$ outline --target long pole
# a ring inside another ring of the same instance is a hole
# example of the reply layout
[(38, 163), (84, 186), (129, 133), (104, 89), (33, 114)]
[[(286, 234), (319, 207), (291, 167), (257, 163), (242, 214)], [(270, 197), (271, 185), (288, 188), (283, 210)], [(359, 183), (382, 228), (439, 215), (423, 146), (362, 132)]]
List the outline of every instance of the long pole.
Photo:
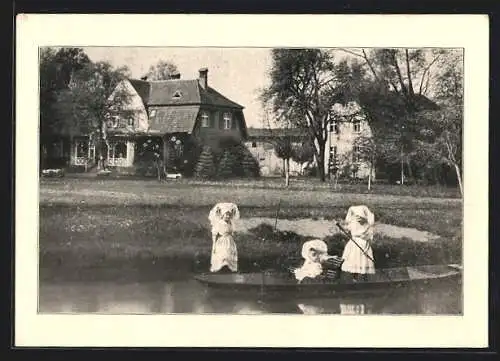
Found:
[[(374, 259), (368, 255), (362, 247), (355, 241), (354, 240), (350, 233), (341, 226), (339, 222), (336, 222), (337, 227), (359, 248), (368, 259), (375, 263)], [(388, 280), (392, 281), (392, 280), (385, 271), (382, 271), (382, 272), (388, 279)]]
[(278, 217), (280, 209), (281, 199), (279, 199), (279, 201), (276, 213), (275, 220), (274, 230), (276, 233), (277, 229), (277, 225)]

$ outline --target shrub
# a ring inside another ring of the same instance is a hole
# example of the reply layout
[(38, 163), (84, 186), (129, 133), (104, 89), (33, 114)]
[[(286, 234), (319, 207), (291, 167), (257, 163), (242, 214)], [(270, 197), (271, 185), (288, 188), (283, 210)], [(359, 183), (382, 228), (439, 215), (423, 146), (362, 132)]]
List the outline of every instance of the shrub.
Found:
[(210, 179), (215, 176), (216, 168), (214, 160), (214, 156), (213, 152), (211, 148), (207, 146), (205, 146), (202, 151), (198, 160), (195, 170), (194, 174), (196, 178), (205, 179)]
[(229, 178), (233, 176), (234, 176), (234, 171), (237, 165), (237, 161), (235, 156), (231, 149), (226, 149), (223, 153), (223, 154), (219, 163), (217, 175), (222, 178)]

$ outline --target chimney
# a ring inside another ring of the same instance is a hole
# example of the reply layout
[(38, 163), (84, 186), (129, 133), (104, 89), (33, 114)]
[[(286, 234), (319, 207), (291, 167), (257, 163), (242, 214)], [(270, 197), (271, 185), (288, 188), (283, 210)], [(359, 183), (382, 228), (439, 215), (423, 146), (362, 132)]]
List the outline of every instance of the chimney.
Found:
[(206, 68), (203, 68), (199, 69), (199, 83), (203, 89), (207, 89), (208, 85), (208, 69)]
[(179, 79), (181, 78), (181, 74), (177, 71), (171, 74), (171, 79)]
[(148, 77), (147, 75), (140, 78), (142, 79), (140, 80), (147, 81)]

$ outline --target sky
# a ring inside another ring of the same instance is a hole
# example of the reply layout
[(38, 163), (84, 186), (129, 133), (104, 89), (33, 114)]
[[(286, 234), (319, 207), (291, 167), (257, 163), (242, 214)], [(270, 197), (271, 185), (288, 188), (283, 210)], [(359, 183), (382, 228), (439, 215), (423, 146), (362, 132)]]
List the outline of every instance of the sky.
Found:
[(230, 99), (244, 106), (244, 113), (248, 127), (262, 127), (262, 107), (258, 98), (260, 89), (268, 85), (268, 78), (267, 73), (271, 64), (270, 49), (264, 48), (165, 48), (143, 47), (84, 47), (84, 51), (92, 61), (107, 61), (116, 67), (127, 65), (133, 78), (139, 78), (145, 75), (151, 65), (155, 65), (159, 60), (170, 61), (176, 64), (182, 79), (196, 79), (198, 75), (198, 70), (204, 67), (208, 68), (208, 81), (209, 85)]

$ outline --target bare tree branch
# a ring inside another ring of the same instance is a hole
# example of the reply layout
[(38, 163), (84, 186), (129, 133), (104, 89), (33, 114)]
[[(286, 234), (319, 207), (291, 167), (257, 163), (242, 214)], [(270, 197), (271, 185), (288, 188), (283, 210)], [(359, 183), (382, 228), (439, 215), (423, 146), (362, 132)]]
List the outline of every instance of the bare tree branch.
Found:
[[(437, 55), (429, 64), (424, 70), (421, 77), (419, 89), (419, 93), (420, 95), (424, 94), (422, 93), (424, 80), (425, 75), (428, 74), (429, 71), (433, 64), (439, 59), (441, 55)], [(427, 79), (427, 83), (429, 80), (429, 76)]]

